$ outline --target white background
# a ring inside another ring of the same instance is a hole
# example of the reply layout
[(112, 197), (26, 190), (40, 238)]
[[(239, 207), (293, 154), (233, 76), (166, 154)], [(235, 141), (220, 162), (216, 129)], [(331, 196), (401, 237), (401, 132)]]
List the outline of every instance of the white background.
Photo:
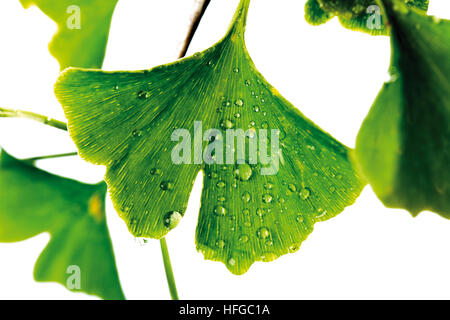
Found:
[[(332, 220), (317, 224), (314, 231), (297, 253), (284, 256), (271, 263), (256, 263), (243, 277), (230, 274), (222, 263), (207, 261), (195, 249), (194, 237), (200, 199), (201, 177), (196, 182), (185, 218), (179, 226), (168, 235), (168, 242), (180, 297), (187, 299), (301, 299), (324, 298), (450, 298), (450, 221), (426, 211), (414, 220), (406, 211), (386, 209), (378, 200), (368, 186), (354, 205)], [(344, 29), (335, 20), (319, 27), (311, 27), (303, 20), (305, 0), (254, 0), (251, 5), (248, 22), (247, 43), (249, 51), (260, 71), (284, 96), (321, 127), (352, 148), (360, 125), (388, 74), (390, 50), (388, 37), (373, 37)], [(64, 120), (63, 112), (53, 95), (53, 85), (58, 75), (59, 66), (46, 48), (57, 26), (36, 8), (24, 10), (18, 0), (2, 0), (0, 4), (0, 106), (29, 110)], [(173, 60), (177, 57), (195, 2), (191, 0), (121, 0), (113, 17), (104, 69), (111, 70), (147, 69)], [(134, 240), (108, 202), (108, 219), (123, 289), (128, 299), (169, 299), (158, 241), (153, 240), (143, 247)], [(0, 244), (0, 299), (69, 299), (92, 298), (86, 295), (71, 293), (58, 284), (33, 282), (33, 265), (50, 238), (46, 233), (20, 243)], [(0, 145), (18, 158), (75, 151), (75, 147), (63, 132), (24, 120), (0, 119)], [(207, 48), (220, 39), (228, 26), (239, 0), (213, 0), (191, 45), (190, 54)], [(40, 162), (41, 167), (56, 173), (89, 182), (101, 181), (105, 169), (71, 158)], [(431, 0), (430, 13), (443, 18), (450, 18), (450, 5), (447, 0)]]

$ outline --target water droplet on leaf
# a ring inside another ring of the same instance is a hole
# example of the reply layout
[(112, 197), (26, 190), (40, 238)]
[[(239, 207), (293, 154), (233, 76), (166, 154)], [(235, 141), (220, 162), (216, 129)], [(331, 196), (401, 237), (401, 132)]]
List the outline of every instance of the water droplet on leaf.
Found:
[(173, 211), (168, 213), (164, 216), (164, 220), (163, 222), (165, 227), (169, 229), (173, 229), (174, 228), (178, 225), (182, 218), (182, 216), (179, 212), (175, 211)]
[(152, 168), (150, 172), (152, 175), (158, 175), (158, 176), (162, 174), (161, 170), (160, 170), (156, 168)]
[(256, 214), (261, 217), (263, 217), (266, 213), (266, 211), (264, 209), (260, 208), (259, 207), (256, 211)]
[(273, 196), (270, 194), (265, 194), (262, 196), (262, 200), (264, 203), (268, 203), (267, 204), (272, 202), (273, 200)]
[(251, 200), (251, 196), (249, 192), (244, 192), (242, 195), (242, 200), (247, 203)]
[(260, 227), (262, 228), (258, 229), (257, 234), (258, 238), (262, 239), (266, 239), (267, 238), (271, 235), (270, 234), (269, 230), (265, 227)]
[(301, 198), (301, 199), (305, 200), (309, 198), (310, 194), (310, 190), (307, 188), (303, 188), (300, 192), (300, 194), (299, 194)]
[(173, 184), (169, 181), (163, 181), (162, 183), (161, 181), (160, 188), (165, 191), (173, 189)]
[(243, 244), (248, 242), (249, 238), (248, 236), (244, 234), (245, 235), (241, 235), (239, 238), (239, 242)]
[(137, 95), (139, 99), (143, 99), (141, 100), (147, 99), (151, 96), (149, 92), (147, 91), (139, 91)]
[(230, 120), (225, 119), (221, 121), (220, 126), (223, 129), (232, 129), (234, 127), (234, 123)]
[(235, 177), (242, 181), (247, 181), (251, 178), (252, 174), (252, 168), (247, 164), (238, 164), (236, 169), (235, 170)]
[(214, 214), (218, 216), (225, 216), (227, 213), (227, 211), (225, 207), (221, 206), (216, 206), (214, 209)]
[(222, 240), (220, 240), (216, 242), (216, 246), (221, 249), (223, 249), (225, 246), (225, 242)]

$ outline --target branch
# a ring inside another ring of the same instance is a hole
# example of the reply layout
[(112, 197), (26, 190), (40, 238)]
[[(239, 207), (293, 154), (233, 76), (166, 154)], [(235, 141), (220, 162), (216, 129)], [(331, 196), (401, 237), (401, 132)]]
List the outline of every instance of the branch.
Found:
[(180, 50), (179, 58), (183, 58), (186, 54), (199, 25), (202, 18), (207, 8), (211, 1), (212, 0), (200, 0), (198, 1), (199, 3), (197, 9), (192, 16), (191, 20), (191, 24), (186, 37), (181, 52)]

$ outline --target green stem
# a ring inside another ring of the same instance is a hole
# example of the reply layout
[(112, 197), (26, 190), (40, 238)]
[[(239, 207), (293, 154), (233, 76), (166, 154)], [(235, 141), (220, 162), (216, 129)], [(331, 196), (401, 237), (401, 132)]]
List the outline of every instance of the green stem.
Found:
[(67, 124), (61, 121), (50, 118), (42, 115), (27, 111), (20, 110), (16, 110), (0, 108), (0, 117), (20, 118), (24, 118), (33, 120), (53, 127), (61, 130), (68, 131)]
[(169, 288), (170, 293), (172, 300), (179, 300), (174, 276), (170, 260), (166, 239), (162, 238), (160, 241), (161, 248), (164, 265), (167, 280)]
[(31, 158), (23, 159), (22, 161), (30, 162), (32, 163), (41, 160), (51, 159), (58, 158), (66, 157), (77, 156), (78, 154), (77, 152), (73, 152), (71, 153), (67, 153), (51, 155), (41, 156)]

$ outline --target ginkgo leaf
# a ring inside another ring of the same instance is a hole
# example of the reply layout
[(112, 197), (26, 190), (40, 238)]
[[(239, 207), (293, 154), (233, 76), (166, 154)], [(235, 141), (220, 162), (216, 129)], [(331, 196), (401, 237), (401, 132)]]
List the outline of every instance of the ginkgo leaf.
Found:
[(392, 49), (391, 71), (392, 79), (385, 84), (363, 124), (357, 140), (356, 157), (364, 175), (368, 179), (379, 198), (389, 207), (404, 208), (416, 215), (423, 210), (432, 210), (450, 219), (450, 191), (449, 187), (450, 177), (450, 126), (450, 22), (422, 14), (417, 10), (409, 9), (397, 1), (383, 1), (391, 27)]
[(40, 256), (36, 264), (34, 274), (36, 280), (57, 282), (71, 290), (96, 295), (105, 299), (124, 299), (117, 272), (111, 243), (107, 227), (104, 206), (104, 201), (106, 193), (106, 186), (103, 182), (96, 185), (89, 185), (52, 175), (34, 167), (26, 162), (15, 159), (4, 151), (0, 153), (0, 242), (12, 242), (21, 241), (47, 231), (51, 236), (51, 240)]
[(20, 0), (23, 6), (27, 8), (33, 5), (37, 6), (58, 25), (58, 30), (49, 46), (50, 52), (58, 61), (62, 70), (70, 66), (75, 67), (96, 68), (100, 68), (103, 62), (108, 38), (110, 25), (113, 13), (118, 0)]
[[(270, 261), (285, 253), (296, 251), (312, 230), (314, 223), (331, 218), (353, 203), (362, 189), (362, 185), (348, 158), (348, 149), (318, 128), (282, 97), (257, 71), (245, 47), (244, 32), (249, 0), (242, 0), (230, 29), (224, 38), (210, 49), (185, 59), (147, 71), (129, 72), (107, 72), (70, 68), (62, 74), (55, 87), (55, 91), (69, 121), (69, 131), (83, 158), (96, 164), (107, 165), (106, 179), (115, 208), (126, 222), (131, 233), (138, 237), (162, 238), (177, 225), (183, 217), (194, 181), (199, 171), (204, 170), (204, 184), (201, 207), (196, 237), (197, 246), (207, 259), (223, 261), (234, 274), (243, 274), (256, 261)], [(240, 133), (242, 138), (238, 144), (226, 135)], [(261, 160), (264, 154), (270, 161)], [(247, 151), (239, 153), (243, 145)]]
[[(378, 0), (308, 0), (305, 7), (305, 17), (308, 22), (313, 25), (318, 25), (326, 22), (337, 15), (342, 25), (348, 29), (362, 31), (374, 35), (387, 35), (388, 33)], [(409, 6), (418, 8), (427, 13), (429, 0), (400, 0)]]

